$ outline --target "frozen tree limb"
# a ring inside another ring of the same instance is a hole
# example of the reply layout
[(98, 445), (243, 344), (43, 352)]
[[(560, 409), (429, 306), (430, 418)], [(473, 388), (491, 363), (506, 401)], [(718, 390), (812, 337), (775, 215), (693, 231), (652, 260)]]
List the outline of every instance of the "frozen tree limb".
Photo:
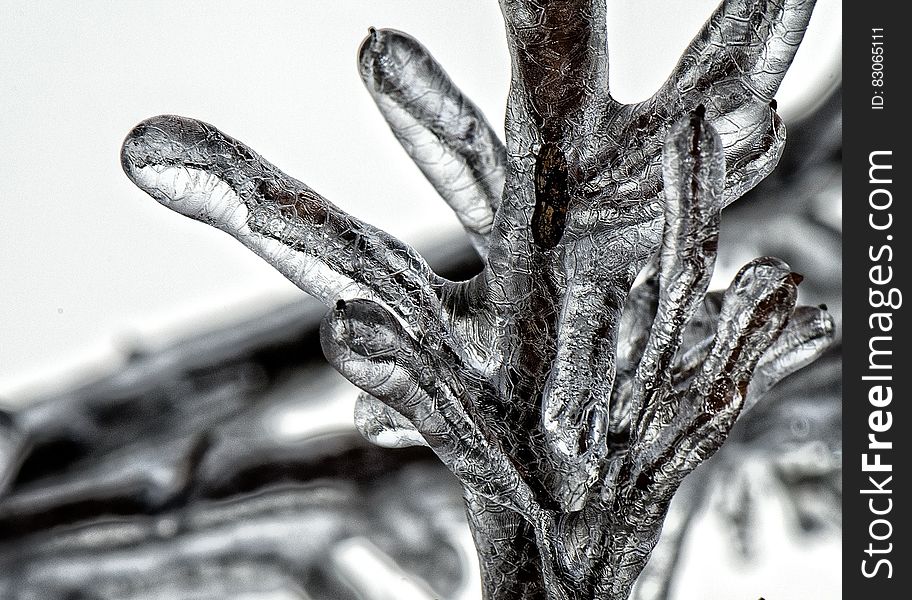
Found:
[(832, 317), (822, 308), (803, 306), (797, 308), (781, 335), (760, 360), (745, 400), (745, 409), (751, 408), (759, 399), (784, 378), (817, 359), (832, 341), (835, 329)]
[(732, 90), (736, 87), (765, 104), (770, 102), (782, 81), (802, 39), (815, 3), (811, 0), (724, 0), (686, 50), (665, 87), (658, 95), (671, 92), (672, 86), (682, 97), (689, 93), (705, 94), (709, 92), (719, 99), (712, 106), (723, 112), (743, 102), (744, 96), (726, 96), (717, 93), (721, 89)]
[(619, 324), (619, 336), (617, 353), (618, 373), (634, 371), (639, 363), (649, 337), (649, 327), (655, 317), (658, 306), (658, 263), (656, 259), (645, 266), (641, 276), (642, 282), (632, 288), (627, 298), (621, 320)]
[(655, 405), (653, 395), (669, 384), (672, 362), (680, 347), (685, 326), (694, 315), (709, 285), (715, 261), (725, 168), (721, 141), (713, 129), (704, 127), (702, 107), (687, 123), (679, 123), (671, 132), (664, 151), (665, 207), (665, 229), (660, 256), (659, 289), (657, 312), (636, 374), (637, 392), (632, 414), (639, 414), (644, 405)]
[[(395, 31), (371, 31), (358, 56), (362, 78), (400, 142), (459, 217), (485, 260), (483, 271), (469, 282), (450, 282), (435, 275), (410, 247), (358, 221), (213, 127), (181, 117), (158, 117), (139, 125), (124, 143), (123, 165), (130, 178), (162, 203), (229, 232), (330, 308), (320, 332), (324, 353), (335, 368), (366, 392), (356, 409), (359, 428), (368, 437), (394, 446), (425, 442), (462, 483), (482, 570), (486, 599), (625, 600), (658, 538), (669, 501), (685, 475), (720, 448), (745, 405), (752, 376), (761, 362), (756, 394), (807, 361), (832, 336), (822, 318), (806, 320), (802, 311), (789, 329), (800, 278), (778, 259), (760, 258), (745, 265), (723, 296), (717, 317), (707, 289), (715, 260), (720, 210), (766, 176), (776, 164), (785, 139), (772, 97), (802, 37), (814, 2), (745, 0), (724, 1), (685, 53), (666, 85), (644, 104), (621, 105), (609, 95), (604, 5), (592, 0), (501, 0), (513, 65), (503, 151), (483, 118), (416, 41)], [(656, 254), (655, 272), (631, 295), (634, 278)]]
[(438, 280), (418, 254), (391, 236), (355, 219), (300, 182), (282, 173), (241, 143), (202, 121), (167, 115), (146, 120), (131, 131), (122, 148), (122, 163), (128, 176), (141, 188), (161, 203), (185, 215), (222, 229), (249, 247), (306, 292), (330, 306), (339, 297), (372, 297), (394, 308), (400, 318), (411, 324), (433, 317), (429, 311), (439, 304), (433, 286)]
[(398, 448), (413, 446), (426, 446), (427, 443), (412, 423), (401, 414), (367, 392), (362, 392), (357, 399), (354, 412), (355, 426), (364, 438), (381, 447)]
[(425, 48), (413, 38), (401, 32), (388, 29), (376, 30), (372, 28), (359, 53), (359, 64), (362, 80), (393, 132), (408, 154), (441, 196), (451, 207), (468, 233), (475, 248), (484, 256), (487, 252), (488, 238), (503, 189), (506, 167), (506, 149), (477, 107), (463, 95)]
[(815, 4), (814, 0), (725, 0), (685, 51), (669, 79), (652, 98), (638, 107), (644, 117), (673, 105), (688, 107), (702, 102), (707, 108), (707, 116), (717, 129), (725, 144), (728, 175), (725, 204), (729, 203), (756, 185), (775, 167), (784, 146), (785, 130), (774, 109), (774, 96), (802, 39)]
[(658, 404), (657, 413), (641, 421), (637, 429), (635, 446), (643, 444), (642, 457), (633, 453), (635, 463), (642, 461), (638, 475), (656, 483), (656, 496), (669, 498), (683, 477), (720, 447), (741, 410), (749, 381), (758, 360), (779, 335), (794, 305), (797, 292), (796, 278), (782, 262), (758, 259), (741, 270), (724, 297), (718, 332), (712, 348), (700, 372), (683, 397), (672, 396), (673, 406)]
[(468, 391), (453, 371), (459, 360), (453, 355), (445, 362), (418, 346), (391, 315), (379, 305), (366, 299), (349, 302), (339, 301), (324, 321), (321, 331), (321, 341), (328, 360), (344, 376), (367, 392), (384, 400), (391, 408), (410, 421), (431, 448), (466, 487), (531, 519), (539, 519), (541, 511), (533, 494), (494, 440), (479, 427), (478, 419), (470, 418)]

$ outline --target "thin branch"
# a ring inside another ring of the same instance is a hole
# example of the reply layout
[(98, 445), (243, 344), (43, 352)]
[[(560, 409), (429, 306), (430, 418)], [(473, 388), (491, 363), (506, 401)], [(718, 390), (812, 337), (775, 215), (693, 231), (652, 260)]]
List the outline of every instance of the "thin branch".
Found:
[(656, 316), (636, 376), (639, 401), (634, 402), (633, 414), (640, 414), (640, 409), (652, 405), (653, 394), (669, 383), (672, 362), (680, 347), (685, 328), (700, 306), (712, 277), (718, 241), (722, 191), (725, 169), (722, 144), (713, 127), (706, 122), (701, 109), (675, 126), (669, 134), (663, 155), (663, 172), (665, 196), (665, 229), (660, 253), (659, 300)]
[(364, 438), (376, 445), (387, 448), (401, 448), (415, 446), (427, 446), (427, 443), (412, 423), (402, 415), (367, 392), (361, 392), (356, 402), (354, 412), (354, 420), (355, 426)]
[(833, 318), (823, 309), (819, 307), (802, 306), (796, 309), (784, 331), (759, 361), (749, 387), (744, 409), (750, 409), (775, 385), (791, 374), (816, 360), (833, 343), (835, 332), (835, 324)]
[(710, 100), (706, 105), (708, 116), (712, 118), (739, 108), (748, 101), (755, 100), (765, 105), (771, 102), (802, 40), (816, 2), (815, 0), (724, 0), (686, 49), (669, 79), (655, 97), (677, 97), (683, 105)]
[(340, 298), (373, 298), (391, 307), (405, 322), (417, 327), (432, 321), (442, 313), (435, 288), (441, 281), (414, 250), (384, 232), (353, 218), (302, 183), (279, 171), (243, 144), (202, 121), (167, 115), (150, 118), (133, 128), (124, 143), (120, 160), (127, 175), (144, 191), (171, 209), (226, 231), (271, 264), (295, 284), (330, 307)]
[(503, 190), (506, 170), (506, 149), (479, 109), (460, 91), (426, 49), (411, 36), (391, 29), (372, 30), (359, 50), (359, 68), (362, 80), (397, 139), (428, 180), (451, 207), (468, 233), (475, 249), (483, 256), (487, 254), (488, 238)]
[(415, 342), (392, 315), (380, 305), (372, 301), (356, 299), (350, 302), (340, 302), (327, 315), (321, 327), (321, 345), (330, 364), (354, 384), (382, 400), (411, 423), (441, 460), (466, 487), (523, 515), (533, 523), (541, 519), (541, 509), (533, 494), (497, 441), (487, 434), (472, 417), (467, 391), (454, 369), (458, 360), (451, 354), (449, 363), (438, 356), (448, 354), (445, 349), (438, 349), (439, 354)]

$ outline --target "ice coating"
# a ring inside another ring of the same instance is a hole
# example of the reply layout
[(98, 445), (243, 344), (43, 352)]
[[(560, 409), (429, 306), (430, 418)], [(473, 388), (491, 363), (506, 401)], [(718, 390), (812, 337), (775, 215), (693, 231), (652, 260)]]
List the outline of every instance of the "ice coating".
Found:
[(435, 289), (436, 278), (417, 253), (389, 235), (348, 215), (304, 184), (283, 173), (240, 142), (199, 120), (165, 114), (142, 122), (127, 135), (120, 158), (125, 171), (135, 184), (167, 207), (227, 232), (274, 266), (300, 288), (328, 305), (343, 297), (371, 297), (395, 307), (402, 319), (411, 324), (426, 318), (437, 303)]
[(506, 165), (506, 149), (479, 109), (461, 93), (442, 68), (421, 44), (405, 33), (389, 29), (372, 30), (359, 49), (359, 68), (362, 80), (394, 134), (408, 154), (460, 220), (477, 250), (483, 255), (487, 252), (488, 238), (503, 189)]
[(821, 307), (801, 306), (794, 311), (788, 324), (771, 348), (760, 359), (745, 401), (745, 410), (752, 408), (771, 389), (784, 378), (812, 362), (829, 346), (833, 339), (835, 327), (832, 317)]
[[(594, 0), (501, 1), (513, 63), (503, 147), (483, 117), (416, 40), (393, 30), (372, 30), (358, 53), (361, 76), (397, 138), (460, 219), (484, 260), (483, 272), (466, 282), (439, 279), (410, 247), (357, 220), (210, 125), (180, 117), (158, 117), (140, 124), (124, 143), (123, 162), (128, 175), (161, 203), (229, 232), (329, 308), (321, 336), (324, 353), (335, 368), (365, 391), (355, 412), (362, 435), (388, 446), (427, 444), (462, 483), (481, 567), (486, 599), (626, 599), (658, 538), (668, 504), (684, 477), (722, 445), (742, 410), (781, 378), (819, 355), (833, 336), (825, 316), (794, 307), (799, 278), (781, 261), (765, 257), (746, 264), (718, 303), (706, 292), (715, 259), (720, 210), (762, 180), (777, 163), (786, 137), (772, 100), (810, 19), (813, 1), (724, 1), (685, 52), (668, 81), (651, 100), (622, 106), (609, 95), (604, 5)], [(651, 273), (632, 291), (634, 279), (651, 260)]]
[(414, 446), (426, 446), (427, 443), (412, 423), (398, 412), (367, 392), (362, 392), (359, 396), (355, 406), (354, 413), (355, 426), (364, 438), (378, 446), (390, 448), (400, 448)]

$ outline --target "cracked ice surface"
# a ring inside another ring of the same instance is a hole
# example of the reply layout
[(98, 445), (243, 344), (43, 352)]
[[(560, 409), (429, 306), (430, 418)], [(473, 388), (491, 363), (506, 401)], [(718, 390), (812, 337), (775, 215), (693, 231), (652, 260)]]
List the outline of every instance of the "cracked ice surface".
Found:
[[(724, 1), (685, 52), (666, 84), (646, 102), (623, 106), (609, 95), (604, 6), (585, 0), (502, 0), (513, 65), (504, 143), (419, 43), (395, 30), (372, 30), (359, 53), (360, 74), (397, 138), (461, 221), (485, 262), (483, 272), (465, 282), (441, 279), (409, 246), (347, 214), (301, 182), (283, 173), (236, 139), (201, 121), (175, 116), (154, 117), (136, 126), (123, 145), (122, 162), (132, 180), (161, 203), (231, 234), (328, 307), (320, 341), (332, 366), (365, 391), (356, 418), (367, 437), (395, 446), (424, 442), (462, 483), (482, 570), (487, 598), (625, 598), (655, 545), (669, 501), (685, 476), (720, 447), (747, 402), (777, 381), (814, 358), (832, 336), (832, 322), (821, 309), (794, 306), (801, 277), (776, 258), (750, 260), (720, 298), (716, 315), (701, 314), (715, 261), (720, 211), (772, 172), (786, 137), (773, 97), (804, 33), (814, 2)], [(649, 274), (628, 303), (635, 277), (648, 264)], [(685, 335), (698, 340), (692, 348), (681, 348)], [(751, 382), (759, 363), (762, 382)]]

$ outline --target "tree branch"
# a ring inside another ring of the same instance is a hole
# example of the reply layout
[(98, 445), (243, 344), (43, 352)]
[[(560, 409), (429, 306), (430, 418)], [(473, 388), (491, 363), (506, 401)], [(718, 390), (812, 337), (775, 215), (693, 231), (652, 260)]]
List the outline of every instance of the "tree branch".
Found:
[(506, 168), (506, 149), (479, 109), (459, 90), (425, 48), (412, 37), (391, 29), (372, 30), (359, 49), (359, 69), (362, 80), (397, 139), (428, 180), (451, 207), (468, 233), (474, 247), (483, 256), (487, 254), (488, 237), (503, 191)]
[(133, 182), (159, 202), (180, 213), (222, 229), (253, 250), (303, 290), (331, 307), (338, 298), (369, 297), (387, 305), (410, 326), (423, 328), (443, 315), (436, 288), (443, 284), (414, 250), (384, 232), (353, 218), (302, 183), (286, 175), (239, 142), (202, 121), (167, 115), (151, 118), (137, 125), (125, 139), (121, 156), (123, 169)]

